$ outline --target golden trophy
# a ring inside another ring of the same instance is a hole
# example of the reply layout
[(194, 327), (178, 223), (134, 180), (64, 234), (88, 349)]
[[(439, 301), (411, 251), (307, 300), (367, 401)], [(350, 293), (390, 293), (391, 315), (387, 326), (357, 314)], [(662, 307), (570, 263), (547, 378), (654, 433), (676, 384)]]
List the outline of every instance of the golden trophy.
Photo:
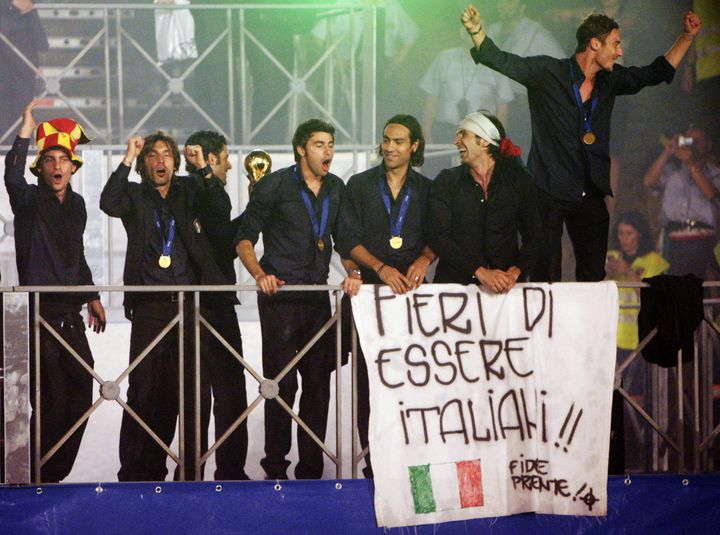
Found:
[(246, 157), (244, 161), (244, 166), (247, 173), (247, 177), (250, 182), (248, 189), (249, 193), (251, 193), (254, 186), (267, 174), (271, 172), (272, 162), (270, 155), (266, 151), (259, 149), (254, 149)]

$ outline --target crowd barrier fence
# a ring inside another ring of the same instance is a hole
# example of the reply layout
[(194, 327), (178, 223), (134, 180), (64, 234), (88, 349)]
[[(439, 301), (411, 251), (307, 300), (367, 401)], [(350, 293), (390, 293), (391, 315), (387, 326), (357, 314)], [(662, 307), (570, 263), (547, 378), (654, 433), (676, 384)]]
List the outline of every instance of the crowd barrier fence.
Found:
[[(351, 385), (351, 459), (343, 459), (342, 432), (347, 424), (343, 422), (342, 407), (348, 394), (343, 389), (339, 372), (335, 374), (335, 451), (322, 442), (278, 395), (278, 382), (289, 373), (323, 335), (335, 327), (335, 365), (338, 372), (342, 366), (342, 323), (341, 288), (335, 285), (282, 287), (281, 292), (314, 291), (333, 293), (333, 315), (276, 377), (264, 377), (261, 371), (253, 368), (202, 316), (200, 294), (204, 292), (255, 291), (253, 286), (230, 285), (226, 286), (129, 286), (27, 287), (3, 288), (4, 368), (4, 483), (41, 483), (40, 468), (96, 410), (104, 401), (115, 401), (161, 446), (179, 467), (181, 480), (185, 480), (184, 448), (184, 381), (194, 381), (195, 442), (194, 473), (201, 474), (200, 468), (216, 450), (262, 401), (275, 400), (312, 437), (335, 467), (337, 478), (342, 477), (344, 463), (350, 463), (352, 476), (356, 478), (367, 449), (360, 451), (355, 431), (357, 427), (357, 335), (352, 324)], [(623, 387), (623, 380), (631, 366), (639, 359), (641, 350), (658, 331), (654, 329), (628, 357), (617, 365), (615, 386), (629, 408), (652, 432), (652, 464), (647, 471), (656, 472), (674, 471), (695, 473), (713, 470), (718, 447), (713, 445), (720, 432), (714, 397), (714, 364), (717, 360), (717, 341), (720, 334), (711, 310), (720, 300), (710, 297), (705, 300), (706, 316), (696, 332), (691, 372), (684, 369), (680, 353), (676, 368), (668, 369), (647, 365), (652, 391), (644, 396), (644, 405)], [(148, 346), (114, 379), (102, 377), (78, 355), (40, 314), (40, 297), (43, 292), (72, 293), (83, 291), (114, 292), (177, 292), (178, 312)], [(182, 343), (178, 344), (179, 439), (177, 452), (162, 441), (151, 427), (138, 416), (120, 395), (120, 385), (160, 341), (176, 327), (179, 341), (184, 339), (186, 300), (191, 300), (195, 346), (192, 355), (186, 355)], [(42, 409), (40, 402), (40, 328), (46, 330), (63, 345), (99, 386), (100, 396), (65, 434), (42, 455), (40, 428)], [(225, 433), (205, 452), (200, 452), (200, 333), (204, 327), (223, 344), (257, 383), (259, 393)], [(30, 452), (30, 396), (34, 397), (36, 414), (34, 451)], [(183, 363), (185, 358), (195, 359), (195, 377), (184, 378)], [(34, 391), (30, 392), (30, 358), (35, 362)], [(620, 284), (619, 288), (639, 288), (643, 283)], [(30, 355), (30, 335), (35, 337), (35, 355)], [(34, 473), (30, 474), (30, 454), (34, 460)], [(706, 283), (706, 288), (719, 287), (719, 283)]]

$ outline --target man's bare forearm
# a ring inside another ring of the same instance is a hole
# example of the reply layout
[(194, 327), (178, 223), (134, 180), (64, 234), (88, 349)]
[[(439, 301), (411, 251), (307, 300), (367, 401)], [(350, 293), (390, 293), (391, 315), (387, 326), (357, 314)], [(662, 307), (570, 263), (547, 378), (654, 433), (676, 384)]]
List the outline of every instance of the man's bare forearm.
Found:
[(254, 249), (254, 245), (248, 240), (241, 240), (236, 247), (236, 251), (240, 260), (245, 268), (255, 280), (256, 280), (265, 273), (258, 261)]

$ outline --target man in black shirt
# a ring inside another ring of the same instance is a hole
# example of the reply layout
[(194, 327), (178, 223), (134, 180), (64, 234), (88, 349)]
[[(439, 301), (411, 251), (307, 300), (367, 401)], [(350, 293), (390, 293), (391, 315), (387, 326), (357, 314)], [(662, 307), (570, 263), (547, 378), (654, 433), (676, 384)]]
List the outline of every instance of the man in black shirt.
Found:
[(388, 284), (396, 294), (402, 294), (424, 283), (427, 268), (436, 257), (426, 245), (425, 220), (430, 180), (414, 170), (411, 166), (421, 166), (424, 160), (424, 140), (421, 127), (414, 117), (407, 115), (398, 115), (388, 120), (383, 130), (383, 138), (380, 150), (383, 160), (382, 164), (351, 177), (348, 182), (341, 210), (338, 249), (342, 256), (352, 258), (360, 267), (364, 282)]
[(475, 61), (496, 70), (527, 87), (532, 124), (532, 140), (528, 166), (541, 190), (541, 211), (543, 219), (545, 256), (538, 280), (558, 281), (561, 276), (561, 234), (565, 223), (572, 242), (576, 260), (576, 280), (581, 281), (598, 281), (603, 279), (607, 245), (609, 217), (603, 197), (612, 194), (609, 178), (610, 163), (609, 152), (610, 118), (616, 96), (636, 93), (644, 87), (672, 81), (676, 69), (700, 29), (700, 19), (691, 11), (684, 16), (684, 30), (670, 49), (646, 67), (625, 67), (614, 63), (623, 54), (617, 22), (606, 15), (589, 15), (577, 30), (577, 48), (574, 56), (564, 60), (541, 56), (524, 58), (499, 50), (492, 40), (486, 36), (480, 15), (475, 6), (468, 6), (461, 15), (461, 21), (473, 40), (472, 55)]
[[(479, 284), (493, 292), (508, 292), (521, 276), (531, 276), (540, 254), (540, 217), (537, 204), (537, 190), (527, 170), (519, 158), (520, 151), (506, 138), (503, 126), (495, 117), (481, 112), (474, 112), (465, 117), (459, 126), (455, 141), (461, 160), (461, 165), (441, 172), (432, 184), (429, 200), (430, 214), (427, 226), (429, 243), (439, 258), (433, 282), (440, 283)], [(522, 245), (518, 246), (518, 234), (522, 239)]]
[[(176, 177), (175, 172), (180, 164), (180, 154), (174, 139), (160, 131), (145, 138), (135, 137), (129, 139), (125, 157), (108, 181), (101, 195), (100, 207), (108, 215), (121, 218), (128, 237), (124, 274), (124, 285), (167, 285), (224, 284), (227, 280), (217, 265), (202, 223), (205, 212), (221, 213), (223, 206), (215, 206), (209, 190), (220, 187), (216, 178), (198, 180), (194, 177)], [(151, 429), (168, 448), (172, 440), (179, 411), (178, 398), (178, 327), (173, 327), (129, 374), (128, 405)], [(129, 412), (124, 411), (119, 445), (121, 466), (118, 476), (121, 481), (163, 481), (166, 475), (166, 452)], [(130, 363), (134, 362), (154, 339), (178, 315), (177, 292), (131, 293), (125, 295), (126, 316), (132, 321)], [(184, 316), (184, 365), (185, 457), (186, 479), (201, 479), (201, 474), (194, 471), (195, 442), (194, 437), (194, 353), (192, 315), (192, 295), (188, 294), (185, 301)], [(206, 450), (210, 395), (207, 374), (201, 374), (201, 449)], [(127, 177), (136, 158), (136, 170), (142, 179), (142, 183), (130, 182)], [(187, 160), (194, 158), (186, 153)]]
[[(351, 258), (360, 266), (362, 280), (374, 284), (388, 284), (394, 293), (401, 294), (418, 287), (424, 282), (428, 267), (436, 257), (426, 243), (426, 213), (430, 180), (414, 170), (411, 166), (420, 167), (424, 160), (424, 139), (422, 129), (416, 118), (408, 115), (396, 115), (387, 121), (384, 127), (380, 150), (383, 160), (380, 165), (350, 177), (346, 188), (341, 209), (338, 249), (342, 257)], [(364, 357), (360, 351), (358, 362), (358, 424), (361, 447), (366, 448), (368, 443), (369, 398), (367, 368)], [(365, 477), (371, 477), (372, 471), (368, 454), (364, 471)]]
[[(24, 176), (27, 151), (35, 123), (32, 112), (38, 101), (33, 101), (24, 109), (22, 126), (5, 161), (5, 182), (14, 216), (16, 260), (20, 284), (32, 286), (93, 285), (92, 276), (84, 255), (83, 237), (87, 216), (83, 198), (72, 190), (70, 178), (83, 163), (74, 151), (75, 145), (88, 141), (79, 125), (70, 119), (56, 119), (40, 124), (37, 131), (38, 157), (29, 169), (39, 178), (37, 186), (28, 184)], [(43, 456), (61, 439), (89, 408), (92, 402), (92, 377), (75, 358), (43, 327), (40, 331), (41, 383), (41, 452)], [(40, 314), (90, 368), (94, 363), (80, 312), (82, 304), (87, 303), (89, 327), (98, 333), (105, 330), (105, 313), (98, 294), (42, 293), (40, 303)], [(41, 468), (41, 482), (59, 482), (70, 473), (80, 445), (86, 422), (83, 423)], [(35, 336), (31, 333), (31, 385), (35, 378), (34, 366)], [(35, 398), (33, 394), (31, 401), (34, 407)]]
[[(223, 210), (205, 214), (205, 227), (214, 252), (215, 260), (225, 278), (225, 284), (236, 284), (234, 238), (236, 227), (230, 220), (231, 203), (225, 187), (230, 166), (226, 138), (217, 132), (202, 130), (192, 134), (186, 141), (186, 153), (197, 156), (197, 165), (187, 162), (186, 169), (190, 174), (200, 174), (204, 179), (218, 178), (217, 188), (211, 188), (211, 193), (218, 196), (217, 207)], [(247, 401), (244, 368), (240, 362), (207, 328), (201, 327), (201, 345), (207, 358), (204, 370), (208, 375), (213, 397), (213, 411), (215, 422), (215, 437), (217, 441), (247, 408)], [(235, 306), (239, 303), (235, 294), (210, 293), (203, 296), (203, 316), (239, 355), (243, 357), (242, 342)], [(216, 480), (239, 480), (248, 479), (244, 469), (248, 445), (247, 424), (246, 420), (233, 431), (216, 451)]]
[[(296, 165), (266, 175), (254, 188), (236, 238), (238, 255), (260, 290), (258, 304), (262, 335), (264, 375), (268, 378), (260, 391), (270, 392), (265, 403), (265, 457), (261, 462), (268, 479), (286, 479), (289, 462), (285, 458), (291, 448), (291, 417), (272, 396), (276, 387), (273, 380), (330, 318), (329, 295), (325, 292), (277, 292), (284, 285), (322, 285), (327, 283), (333, 238), (335, 233), (343, 186), (342, 179), (328, 172), (334, 155), (334, 127), (317, 119), (311, 119), (298, 126), (292, 140)], [(327, 333), (299, 361), (297, 368), (302, 378), (302, 390), (299, 416), (320, 440), (324, 442), (330, 393), (330, 378), (335, 362), (331, 336)], [(296, 479), (315, 479), (323, 477), (323, 452), (308, 433), (298, 428), (299, 462), (295, 470)], [(292, 369), (279, 382), (279, 397), (292, 408), (298, 386), (296, 370)], [(343, 287), (346, 294), (355, 295), (360, 285), (359, 277), (350, 275), (344, 279)], [(264, 254), (259, 263), (253, 249), (261, 231), (263, 235)], [(356, 264), (344, 261), (347, 270), (351, 273)]]

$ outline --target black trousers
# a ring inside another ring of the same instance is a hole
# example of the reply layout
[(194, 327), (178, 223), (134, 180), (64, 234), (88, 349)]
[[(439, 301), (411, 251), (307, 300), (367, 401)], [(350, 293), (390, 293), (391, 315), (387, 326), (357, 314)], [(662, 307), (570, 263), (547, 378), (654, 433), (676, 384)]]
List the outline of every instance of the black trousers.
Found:
[[(273, 296), (257, 295), (263, 347), (262, 353), (264, 377), (275, 378), (330, 317), (329, 294), (316, 292), (287, 292)], [(333, 369), (334, 355), (332, 344), (334, 330), (329, 330), (308, 352), (293, 369), (279, 383), (280, 396), (289, 406), (293, 406), (298, 386), (297, 371), (302, 379), (302, 390), (300, 401), (299, 416), (321, 440), (325, 439), (330, 392), (330, 376)], [(265, 400), (265, 457), (260, 461), (268, 479), (286, 479), (289, 462), (285, 457), (290, 452), (292, 423), (290, 415), (274, 400)], [(298, 427), (298, 443), (299, 461), (294, 473), (297, 479), (317, 479), (322, 477), (324, 464), (323, 451), (305, 431)]]
[[(368, 439), (370, 410), (369, 397), (369, 381), (366, 360), (358, 339), (357, 350), (357, 382), (355, 386), (357, 393), (357, 423), (358, 433), (361, 449), (365, 448), (370, 444)], [(354, 321), (352, 312), (351, 299), (345, 294), (341, 300), (342, 308), (342, 340), (343, 366), (346, 362), (345, 358), (352, 350), (352, 326)], [(367, 478), (373, 478), (373, 472), (369, 450), (365, 460), (366, 465), (363, 469), (363, 475)]]
[[(80, 418), (92, 404), (92, 377), (80, 364), (44, 327), (40, 327), (40, 382), (41, 453), (43, 457)], [(41, 305), (42, 316), (78, 354), (84, 362), (93, 368), (94, 362), (85, 333), (84, 321), (76, 308), (69, 307), (64, 309), (54, 306), (52, 311), (48, 311)], [(59, 482), (69, 475), (76, 458), (87, 422), (84, 422), (52, 457), (41, 466), (41, 482)], [(36, 413), (35, 408), (35, 341), (34, 330), (31, 325), (30, 396), (33, 413), (31, 419), (31, 434), (33, 449), (35, 441), (34, 433)], [(34, 455), (32, 455), (32, 469), (34, 474)]]
[[(135, 369), (130, 373), (127, 397), (127, 403), (159, 437), (167, 446), (172, 442), (179, 413), (178, 378), (178, 325), (171, 329)], [(120, 455), (121, 467), (118, 475), (119, 481), (163, 481), (167, 474), (166, 461), (167, 453), (128, 413), (124, 411), (120, 434)], [(184, 458), (186, 480), (196, 479), (194, 464), (195, 441), (194, 434), (195, 365), (194, 334), (191, 306), (186, 306), (184, 329), (184, 421), (185, 425)], [(130, 346), (131, 364), (177, 313), (177, 304), (167, 301), (144, 301), (133, 308), (132, 326)], [(210, 408), (210, 389), (207, 374), (203, 372), (200, 385), (201, 409), (200, 425), (201, 435), (201, 452), (207, 451), (207, 432)], [(175, 479), (179, 479), (179, 470), (175, 469)], [(196, 478), (202, 479), (202, 472)]]
[[(217, 441), (247, 408), (247, 400), (244, 367), (207, 328), (201, 326), (201, 344), (203, 355), (207, 357), (203, 371), (207, 370), (208, 378), (212, 390), (213, 400), (213, 414), (215, 422), (215, 440)], [(216, 468), (214, 476), (216, 480), (243, 480), (248, 478), (244, 470), (248, 445), (247, 419), (223, 442), (215, 452)], [(203, 309), (202, 315), (238, 353), (243, 356), (241, 335), (234, 306), (230, 305), (213, 305)]]
[[(369, 446), (369, 421), (370, 413), (369, 390), (369, 382), (366, 359), (358, 343), (357, 352), (357, 422), (359, 439), (361, 448), (363, 449)], [(366, 465), (363, 469), (363, 475), (367, 478), (373, 478), (374, 476), (371, 461), (370, 451), (369, 450), (365, 458)]]
[(592, 282), (604, 280), (608, 237), (609, 215), (603, 198), (598, 196), (586, 196), (580, 202), (565, 201), (554, 198), (544, 192), (539, 192), (539, 205), (543, 225), (544, 243), (543, 257), (537, 273), (533, 275), (533, 280), (547, 282), (557, 282), (561, 280), (563, 223), (567, 228), (576, 259), (576, 281), (581, 282)]

